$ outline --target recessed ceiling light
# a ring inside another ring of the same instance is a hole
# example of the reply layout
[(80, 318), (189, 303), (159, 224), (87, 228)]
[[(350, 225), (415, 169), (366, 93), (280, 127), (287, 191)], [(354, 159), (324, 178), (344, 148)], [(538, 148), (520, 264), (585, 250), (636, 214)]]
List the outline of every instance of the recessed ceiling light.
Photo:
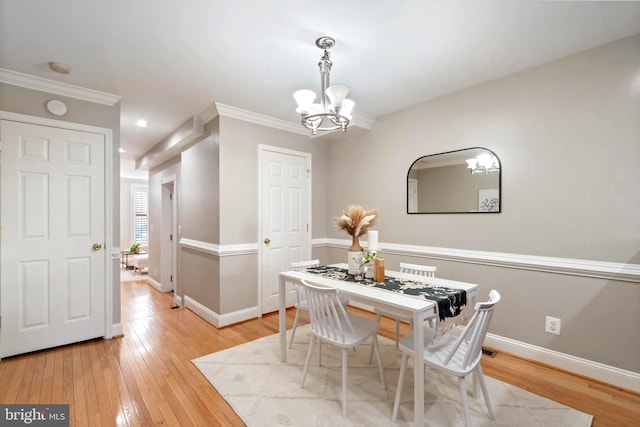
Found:
[(69, 74), (71, 70), (71, 68), (65, 64), (53, 62), (49, 62), (49, 68), (53, 71), (62, 74)]
[(148, 122), (144, 120), (140, 119), (135, 122), (136, 125), (140, 127), (146, 127), (148, 126)]
[(119, 152), (122, 153), (126, 153), (126, 150), (122, 148), (119, 148)]

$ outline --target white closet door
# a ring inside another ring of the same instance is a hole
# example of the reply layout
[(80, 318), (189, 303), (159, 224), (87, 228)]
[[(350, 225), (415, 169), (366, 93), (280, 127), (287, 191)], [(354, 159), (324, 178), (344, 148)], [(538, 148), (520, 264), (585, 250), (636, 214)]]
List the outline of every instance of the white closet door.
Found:
[(0, 357), (23, 353), (103, 336), (105, 329), (105, 205), (104, 201), (105, 145), (104, 135), (3, 120), (0, 124), (2, 143), (0, 200), (2, 225), (0, 287), (2, 318)]

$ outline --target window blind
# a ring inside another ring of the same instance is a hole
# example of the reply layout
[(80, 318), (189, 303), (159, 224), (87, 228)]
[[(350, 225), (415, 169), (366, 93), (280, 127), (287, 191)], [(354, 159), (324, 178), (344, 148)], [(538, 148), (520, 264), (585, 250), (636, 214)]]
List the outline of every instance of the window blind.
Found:
[(134, 242), (145, 243), (147, 242), (148, 217), (148, 195), (147, 191), (134, 191)]

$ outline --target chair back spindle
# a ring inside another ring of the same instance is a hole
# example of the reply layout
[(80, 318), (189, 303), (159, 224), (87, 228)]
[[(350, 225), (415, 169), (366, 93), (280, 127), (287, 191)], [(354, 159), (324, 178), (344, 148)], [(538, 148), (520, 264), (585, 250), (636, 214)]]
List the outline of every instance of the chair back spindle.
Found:
[(438, 267), (404, 263), (400, 263), (400, 272), (403, 273), (411, 274), (426, 277), (434, 277)]
[[(444, 362), (446, 366), (456, 354), (463, 355), (463, 362), (462, 366), (466, 369), (475, 364), (481, 356), (482, 346), (495, 306), (500, 300), (499, 292), (491, 290), (489, 301), (485, 302), (477, 303), (475, 307), (475, 313), (454, 345), (450, 350)], [(437, 339), (432, 343), (437, 344)]]
[(338, 298), (338, 290), (314, 285), (303, 280), (307, 296), (309, 307), (311, 330), (323, 336), (329, 337), (332, 340), (344, 343), (346, 340), (345, 334), (354, 334), (355, 332), (350, 319), (343, 305)]

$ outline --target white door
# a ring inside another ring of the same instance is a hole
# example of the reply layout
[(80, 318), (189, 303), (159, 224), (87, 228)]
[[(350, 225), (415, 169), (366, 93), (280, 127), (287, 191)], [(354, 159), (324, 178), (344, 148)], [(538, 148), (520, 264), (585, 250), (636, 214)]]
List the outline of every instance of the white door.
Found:
[(105, 137), (97, 134), (3, 120), (0, 124), (2, 144), (1, 160), (0, 217), (2, 221), (2, 237), (0, 249), (0, 293), (2, 318), (0, 357), (23, 353), (103, 336), (105, 332), (105, 205), (104, 201)]
[[(309, 259), (311, 255), (310, 206), (310, 154), (266, 149), (261, 152), (261, 178), (262, 182), (261, 195), (261, 231), (262, 249), (261, 254), (262, 314), (278, 310), (279, 272), (290, 270), (291, 262)], [(288, 306), (295, 303), (295, 294), (293, 290), (287, 297)]]
[(162, 221), (161, 244), (161, 275), (162, 291), (169, 291), (175, 290), (174, 285), (174, 260), (173, 258), (175, 237), (173, 227), (174, 221), (173, 217), (174, 207), (174, 182), (162, 183)]

